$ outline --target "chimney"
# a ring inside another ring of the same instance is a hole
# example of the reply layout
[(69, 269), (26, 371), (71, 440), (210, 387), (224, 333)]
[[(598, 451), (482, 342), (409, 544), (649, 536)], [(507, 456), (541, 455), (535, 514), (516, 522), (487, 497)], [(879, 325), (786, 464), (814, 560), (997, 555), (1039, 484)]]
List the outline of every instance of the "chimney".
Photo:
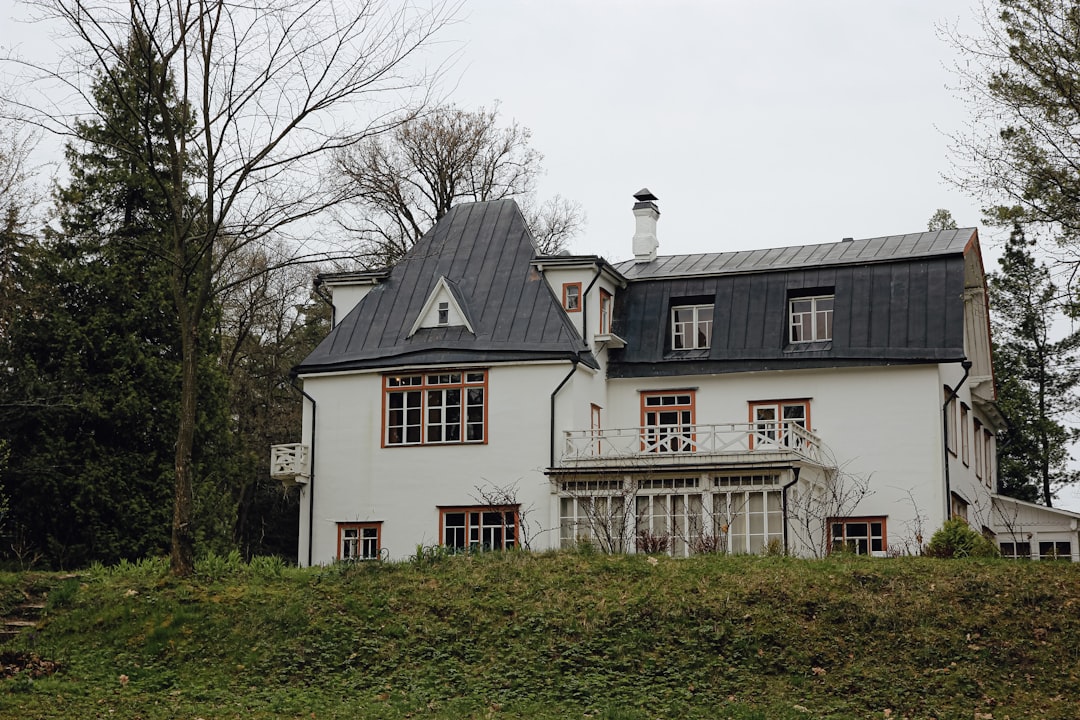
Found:
[(633, 238), (634, 263), (647, 263), (656, 259), (659, 244), (656, 234), (657, 223), (660, 213), (656, 204), (658, 198), (650, 192), (646, 187), (634, 194), (635, 201), (633, 211), (636, 221), (636, 229)]

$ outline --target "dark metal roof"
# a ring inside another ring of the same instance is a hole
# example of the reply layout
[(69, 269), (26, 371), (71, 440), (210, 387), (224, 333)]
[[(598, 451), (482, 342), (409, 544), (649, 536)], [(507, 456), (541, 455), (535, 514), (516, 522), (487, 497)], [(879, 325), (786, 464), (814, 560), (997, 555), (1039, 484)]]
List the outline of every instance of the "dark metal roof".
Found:
[[(294, 371), (302, 374), (366, 368), (455, 363), (492, 363), (552, 359), (579, 360), (593, 367), (598, 366), (544, 278), (530, 264), (536, 256), (535, 245), (516, 204), (511, 199), (455, 206), (418, 242), (392, 270), (386, 280), (375, 286)], [(422, 328), (410, 337), (410, 330), (439, 279), (445, 276), (476, 334), (463, 327)]]
[[(736, 267), (730, 263), (684, 260), (682, 264), (666, 266), (663, 274), (631, 281), (616, 299), (614, 332), (627, 341), (626, 348), (611, 353), (610, 377), (660, 376), (806, 368), (949, 362), (964, 359), (964, 256), (960, 237), (973, 231), (950, 231), (950, 236), (934, 233), (853, 243), (860, 252), (842, 264), (835, 261), (836, 246), (852, 246), (851, 242), (819, 247), (782, 249), (767, 262), (763, 256), (744, 255), (738, 269), (721, 275), (703, 268)], [(833, 336), (830, 341), (794, 344), (788, 342), (789, 300), (795, 296), (834, 295)], [(671, 350), (671, 308), (680, 304), (714, 303), (712, 336), (708, 350), (676, 351)], [(875, 262), (863, 263), (855, 258), (873, 257)], [(623, 264), (620, 269), (630, 276), (634, 273)], [(665, 258), (644, 267), (673, 259)]]
[(648, 263), (637, 263), (632, 260), (616, 263), (615, 268), (629, 280), (761, 272), (832, 265), (845, 265), (895, 261), (908, 258), (961, 254), (976, 232), (974, 228), (965, 228), (846, 241), (835, 243), (732, 252), (661, 256)]

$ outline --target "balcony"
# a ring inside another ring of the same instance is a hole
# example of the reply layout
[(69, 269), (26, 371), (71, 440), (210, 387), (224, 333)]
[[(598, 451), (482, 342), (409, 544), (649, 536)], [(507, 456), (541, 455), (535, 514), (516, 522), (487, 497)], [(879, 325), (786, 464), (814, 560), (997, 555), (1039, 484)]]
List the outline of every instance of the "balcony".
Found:
[(621, 466), (630, 461), (646, 466), (693, 464), (704, 462), (804, 462), (819, 466), (830, 464), (822, 461), (821, 439), (794, 421), (780, 421), (678, 426), (653, 426), (613, 429), (576, 430), (565, 432), (565, 445), (560, 464), (565, 467), (604, 466)]
[(297, 443), (292, 444), (271, 445), (271, 459), (270, 474), (272, 479), (279, 480), (286, 484), (306, 484), (310, 477), (310, 454), (308, 445)]

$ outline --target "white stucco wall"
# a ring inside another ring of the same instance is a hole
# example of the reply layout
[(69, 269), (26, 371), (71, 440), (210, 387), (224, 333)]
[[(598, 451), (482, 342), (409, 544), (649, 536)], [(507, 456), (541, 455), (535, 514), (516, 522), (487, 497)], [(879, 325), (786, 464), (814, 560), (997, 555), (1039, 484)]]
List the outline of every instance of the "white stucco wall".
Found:
[[(488, 371), (488, 443), (381, 447), (382, 419), (382, 373), (375, 372), (306, 377), (303, 389), (317, 401), (313, 480), (302, 493), (299, 556), (302, 564), (308, 563), (308, 516), (310, 499), (314, 494), (312, 563), (330, 563), (337, 555), (337, 524), (341, 522), (382, 522), (382, 547), (397, 560), (415, 553), (416, 544), (439, 544), (439, 506), (478, 505), (482, 487), (513, 487), (530, 530), (546, 525), (551, 492), (544, 470), (549, 464), (550, 394), (570, 371), (570, 362), (490, 367)], [(311, 444), (310, 409), (305, 415), (304, 442)], [(569, 422), (573, 409), (567, 403), (564, 422)]]
[(905, 366), (740, 373), (726, 375), (614, 380), (607, 391), (611, 409), (604, 421), (607, 427), (637, 427), (640, 423), (640, 392), (679, 388), (695, 388), (696, 424), (738, 423), (749, 422), (749, 402), (810, 398), (810, 425), (843, 473), (868, 480), (871, 492), (848, 514), (855, 516), (886, 516), (888, 545), (896, 549), (904, 542), (914, 546), (916, 533), (922, 532), (924, 543), (945, 518), (941, 423), (941, 387), (939, 369), (936, 365)]

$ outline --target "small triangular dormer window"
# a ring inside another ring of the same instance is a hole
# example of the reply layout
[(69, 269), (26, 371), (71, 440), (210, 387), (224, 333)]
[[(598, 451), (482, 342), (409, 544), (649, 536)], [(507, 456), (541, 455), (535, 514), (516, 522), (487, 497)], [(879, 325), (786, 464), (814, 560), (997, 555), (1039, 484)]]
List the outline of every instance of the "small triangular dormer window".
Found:
[(471, 333), (475, 333), (467, 313), (464, 309), (453, 286), (445, 277), (441, 276), (436, 283), (415, 321), (409, 333), (409, 338), (422, 328), (464, 327)]

